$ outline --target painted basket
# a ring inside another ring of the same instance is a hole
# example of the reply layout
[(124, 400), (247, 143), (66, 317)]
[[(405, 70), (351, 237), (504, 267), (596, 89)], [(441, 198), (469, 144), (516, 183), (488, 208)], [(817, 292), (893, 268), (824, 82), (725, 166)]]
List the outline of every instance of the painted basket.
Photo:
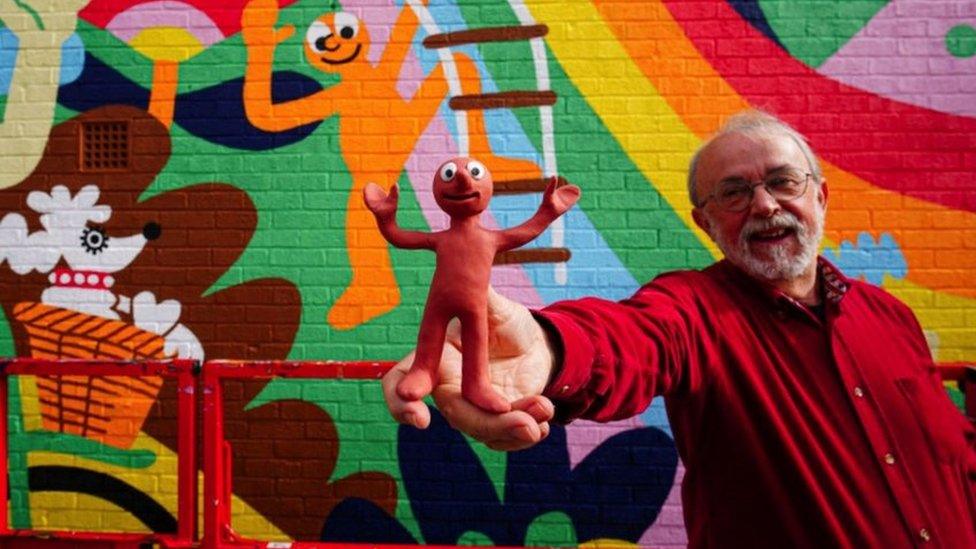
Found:
[[(131, 447), (156, 399), (163, 382), (161, 377), (85, 376), (36, 376), (43, 427), (48, 430), (75, 434), (119, 448)], [(21, 302), (14, 306), (13, 317), (22, 324), (27, 332), (31, 358), (58, 359), (129, 360), (170, 358), (163, 355), (164, 341), (159, 335), (120, 321), (35, 302)]]

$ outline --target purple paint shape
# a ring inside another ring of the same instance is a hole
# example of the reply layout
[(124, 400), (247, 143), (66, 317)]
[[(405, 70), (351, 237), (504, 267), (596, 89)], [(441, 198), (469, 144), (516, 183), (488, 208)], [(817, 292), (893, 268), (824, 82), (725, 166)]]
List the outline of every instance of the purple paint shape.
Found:
[(225, 38), (216, 24), (205, 13), (186, 3), (172, 0), (142, 3), (118, 14), (104, 27), (120, 40), (128, 42), (142, 31), (155, 27), (173, 27), (185, 30), (192, 34), (205, 48)]
[(893, 0), (881, 10), (847, 43), (817, 69), (820, 73), (839, 81), (898, 101), (947, 113), (966, 116), (976, 116), (976, 104), (971, 93), (976, 87), (976, 57), (958, 58), (948, 52), (944, 38), (950, 29), (961, 24), (976, 26), (976, 1)]
[[(406, 163), (405, 168), (424, 217), (432, 230), (442, 230), (448, 227), (449, 218), (434, 201), (431, 184), (436, 171), (442, 162), (458, 154), (458, 148), (446, 123), (440, 117), (435, 117), (423, 132)], [(376, 65), (389, 39), (390, 30), (398, 17), (401, 8), (393, 5), (387, 0), (349, 0), (343, 3), (344, 9), (360, 18), (369, 33), (372, 44), (366, 57)], [(516, 264), (492, 268), (491, 283), (499, 293), (529, 307), (541, 307), (544, 303), (524, 269)], [(419, 59), (411, 51), (405, 59), (397, 85), (398, 92), (405, 98), (413, 95), (425, 77)], [(482, 215), (482, 224), (487, 228), (498, 228), (497, 222), (487, 209)]]
[(578, 420), (566, 426), (566, 435), (570, 466), (574, 468), (596, 448), (609, 438), (615, 435), (632, 429), (646, 426), (637, 415), (628, 419), (603, 423), (585, 420)]

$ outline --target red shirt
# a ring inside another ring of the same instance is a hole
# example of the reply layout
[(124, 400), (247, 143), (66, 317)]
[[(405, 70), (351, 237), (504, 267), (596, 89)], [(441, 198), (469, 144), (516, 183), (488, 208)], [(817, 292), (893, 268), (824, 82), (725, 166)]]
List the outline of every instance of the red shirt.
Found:
[(664, 274), (621, 303), (592, 298), (557, 303), (539, 312), (561, 339), (563, 363), (545, 393), (556, 403), (558, 421), (580, 417), (603, 421), (629, 417), (644, 410), (655, 395), (664, 395), (677, 449), (687, 469), (682, 487), (683, 507), (691, 547), (957, 547), (976, 548), (976, 457), (973, 428), (946, 396), (919, 326), (910, 309), (879, 288), (847, 278), (821, 258), (819, 272), (824, 299), (823, 319), (805, 306), (750, 278), (725, 260), (706, 269)]

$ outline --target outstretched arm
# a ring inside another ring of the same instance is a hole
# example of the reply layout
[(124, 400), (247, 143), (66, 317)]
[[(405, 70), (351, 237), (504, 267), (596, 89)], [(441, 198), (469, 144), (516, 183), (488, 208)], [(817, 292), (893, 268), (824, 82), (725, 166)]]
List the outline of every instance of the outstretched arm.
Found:
[(279, 11), (277, 0), (251, 0), (244, 9), (241, 20), (242, 34), (247, 53), (247, 61), (243, 89), (244, 108), (248, 121), (257, 128), (270, 132), (285, 131), (326, 118), (333, 113), (332, 96), (336, 94), (337, 85), (308, 96), (283, 103), (274, 104), (271, 96), (273, 59), (276, 46), (294, 33), (294, 27), (290, 25), (275, 30)]
[(410, 249), (434, 249), (435, 236), (431, 233), (403, 230), (398, 227), (395, 220), (398, 201), (398, 186), (394, 184), (388, 196), (380, 186), (374, 183), (370, 183), (363, 189), (363, 196), (367, 207), (375, 216), (381, 233), (387, 241), (396, 247)]
[(520, 225), (497, 233), (499, 239), (498, 251), (504, 251), (519, 247), (529, 242), (543, 232), (554, 220), (567, 211), (577, 202), (580, 196), (580, 189), (574, 185), (565, 185), (557, 188), (558, 179), (553, 177), (544, 193), (542, 203), (534, 215), (529, 219)]
[[(419, 19), (409, 2), (405, 1), (396, 21), (393, 25), (389, 40), (382, 53), (378, 67), (382, 70), (389, 71), (394, 81), (398, 77), (401, 66), (412, 44), (413, 39), (419, 25)], [(421, 4), (426, 5), (428, 1), (422, 0)]]

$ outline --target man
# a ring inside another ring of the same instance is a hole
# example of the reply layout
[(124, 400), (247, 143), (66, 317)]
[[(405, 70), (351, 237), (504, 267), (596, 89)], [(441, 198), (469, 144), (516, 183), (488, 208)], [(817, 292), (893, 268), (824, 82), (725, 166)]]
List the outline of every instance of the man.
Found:
[[(829, 191), (814, 154), (799, 133), (765, 113), (749, 112), (735, 116), (695, 154), (688, 172), (694, 221), (714, 240), (727, 258), (703, 270), (666, 273), (620, 303), (593, 298), (558, 303), (534, 313), (495, 294), (490, 297), (493, 334), (493, 380), (513, 402), (513, 412), (494, 416), (478, 410), (459, 397), (458, 345), (446, 345), (435, 401), (450, 423), (496, 449), (524, 448), (547, 436), (550, 419), (565, 422), (580, 417), (602, 421), (623, 418), (642, 412), (655, 395), (664, 395), (678, 451), (687, 469), (681, 491), (691, 547), (976, 547), (973, 429), (948, 401), (912, 311), (879, 288), (847, 278), (817, 254)], [(403, 374), (403, 362), (383, 379), (389, 409), (398, 421), (423, 428), (429, 423), (429, 412), (422, 402), (401, 400), (392, 389)]]

